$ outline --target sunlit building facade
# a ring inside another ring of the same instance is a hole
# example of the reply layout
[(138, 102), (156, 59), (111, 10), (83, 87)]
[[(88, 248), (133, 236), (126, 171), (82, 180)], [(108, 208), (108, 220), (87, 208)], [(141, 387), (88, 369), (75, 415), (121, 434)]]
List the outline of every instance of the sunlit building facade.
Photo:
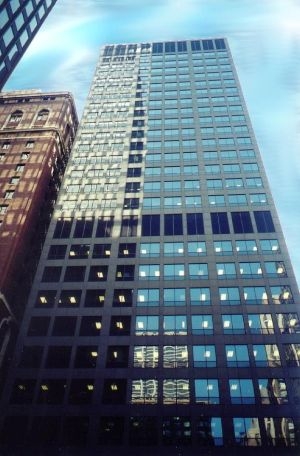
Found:
[(0, 336), (0, 391), (4, 375), (2, 371), (8, 362), (6, 358), (14, 339), (13, 335), (16, 331), (16, 323), (22, 317), (51, 216), (78, 125), (78, 120), (72, 96), (68, 93), (45, 93), (32, 90), (4, 93), (0, 94)]
[[(121, 452), (130, 455), (253, 454), (264, 454), (267, 447), (274, 455), (295, 454), (299, 451), (300, 351), (299, 294), (282, 233), (233, 62), (226, 40), (214, 39), (105, 46), (102, 51), (35, 278), (3, 400), (7, 413), (2, 418), (2, 446), (8, 449), (12, 443), (29, 448), (64, 448), (68, 455), (75, 449), (85, 454), (117, 455)], [(21, 430), (16, 437), (15, 427)]]
[(2, 0), (0, 7), (0, 91), (24, 53), (56, 2), (56, 0)]

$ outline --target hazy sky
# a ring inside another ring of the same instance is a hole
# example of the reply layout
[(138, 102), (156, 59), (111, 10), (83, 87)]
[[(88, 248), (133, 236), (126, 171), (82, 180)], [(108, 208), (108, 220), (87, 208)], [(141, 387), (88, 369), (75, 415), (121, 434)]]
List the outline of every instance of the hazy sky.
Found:
[(6, 90), (36, 88), (48, 91), (72, 91), (80, 116), (99, 54), (100, 45), (109, 43), (134, 42), (219, 37), (224, 36), (228, 39), (263, 159), (297, 278), (300, 284), (300, 94), (300, 0), (57, 0), (57, 3), (31, 45), (6, 86)]

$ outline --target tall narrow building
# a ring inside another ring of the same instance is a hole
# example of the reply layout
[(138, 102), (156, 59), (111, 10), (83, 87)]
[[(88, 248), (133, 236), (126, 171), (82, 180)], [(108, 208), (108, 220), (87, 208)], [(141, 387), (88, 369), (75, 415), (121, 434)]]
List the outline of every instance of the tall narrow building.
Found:
[(261, 159), (227, 42), (223, 38), (186, 41), (109, 45), (103, 48), (40, 261), (2, 401), (1, 440), (3, 449), (22, 448), (67, 454), (136, 455), (241, 455), (264, 454), (267, 447), (272, 455), (297, 454), (299, 450), (300, 352), (299, 293)]
[(44, 21), (56, 2), (56, 0), (2, 0), (0, 7), (0, 91), (21, 58)]
[(0, 391), (3, 379), (3, 370), (6, 364), (6, 356), (13, 341), (13, 335), (16, 321), (22, 317), (51, 216), (78, 125), (77, 115), (72, 96), (68, 93), (43, 93), (35, 90), (4, 93), (0, 94), (0, 335)]

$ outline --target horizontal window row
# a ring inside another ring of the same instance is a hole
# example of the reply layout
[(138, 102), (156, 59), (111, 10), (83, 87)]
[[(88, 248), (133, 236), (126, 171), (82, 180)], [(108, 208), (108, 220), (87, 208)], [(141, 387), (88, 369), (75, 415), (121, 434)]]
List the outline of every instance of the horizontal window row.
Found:
[[(222, 348), (223, 353), (217, 353), (217, 348), (222, 349), (210, 343), (205, 345), (192, 345), (190, 355), (186, 346), (166, 346), (163, 359), (163, 367), (189, 367), (190, 359), (190, 367), (199, 368), (226, 367), (248, 367), (252, 365), (259, 367), (280, 367), (283, 363), (289, 367), (300, 367), (300, 344), (283, 344), (281, 355), (277, 344), (254, 344), (250, 345), (242, 344), (225, 344)], [(129, 345), (117, 345), (109, 346), (103, 354), (104, 347), (96, 345), (78, 345), (75, 350), (74, 356), (71, 357), (73, 345), (57, 345), (49, 346), (43, 362), (44, 349), (43, 345), (23, 345), (19, 367), (24, 368), (39, 368), (44, 364), (45, 368), (57, 369), (70, 367), (79, 368), (93, 368), (104, 363), (107, 368), (129, 368)], [(149, 367), (154, 368), (158, 367), (159, 359), (159, 347), (154, 345), (145, 345), (141, 346), (134, 346), (134, 358), (133, 367), (139, 367), (144, 368)], [(186, 316), (164, 316), (165, 334), (175, 335), (186, 335)]]
[[(167, 322), (172, 320), (166, 316), (163, 319), (163, 325), (161, 329), (158, 315), (140, 315), (135, 317), (135, 327), (132, 327), (131, 316), (125, 315), (115, 315), (110, 318), (110, 322), (103, 326), (103, 319), (101, 315), (96, 316), (83, 316), (78, 322), (78, 317), (74, 316), (56, 316), (52, 325), (50, 316), (35, 316), (31, 318), (28, 329), (27, 335), (33, 337), (47, 336), (50, 331), (50, 336), (86, 336), (91, 337), (109, 333), (109, 335), (127, 336), (133, 333), (138, 336), (153, 336), (158, 335), (162, 332), (168, 334)], [(268, 313), (241, 315), (243, 314), (222, 314), (220, 317), (212, 314), (196, 314), (186, 318), (186, 328), (187, 334), (198, 335), (212, 335), (221, 331), (225, 334), (235, 335), (248, 333), (251, 334), (274, 334), (274, 321), (276, 321), (280, 334), (291, 334), (300, 333), (300, 322), (297, 312), (291, 312), (287, 313), (277, 313), (275, 317)], [(184, 290), (176, 289), (176, 293), (170, 293), (175, 290), (166, 289), (164, 292), (165, 304), (173, 303), (177, 295), (178, 303), (184, 296)], [(145, 295), (139, 294), (140, 299)]]
[[(139, 244), (133, 243), (119, 243), (117, 254), (118, 258), (131, 258), (138, 257), (142, 258), (167, 256), (174, 257), (182, 257), (186, 255), (193, 256), (203, 256), (207, 255), (207, 246), (205, 241), (190, 241), (185, 243), (186, 242), (166, 242), (162, 243), (156, 242), (143, 242)], [(213, 241), (212, 247), (215, 255), (222, 256), (229, 256), (234, 254), (247, 255), (252, 255), (261, 253), (266, 254), (275, 254), (280, 253), (279, 243), (277, 239), (265, 239), (256, 241), (257, 240), (239, 240), (233, 241), (229, 240), (219, 241)], [(109, 258), (112, 254), (112, 248), (111, 244), (71, 244), (68, 256), (69, 259), (87, 259), (92, 251), (92, 258)], [(49, 249), (48, 254), (48, 259), (65, 259), (68, 245), (64, 244), (52, 244)]]
[[(182, 167), (178, 166), (151, 167), (147, 166), (144, 172), (145, 177), (168, 175), (175, 175), (186, 174), (199, 175), (199, 169), (198, 165), (187, 165)], [(242, 167), (238, 164), (234, 165), (222, 165), (225, 169), (224, 173), (241, 173), (239, 172), (253, 173), (260, 172), (257, 163), (242, 163)], [(150, 157), (151, 161), (159, 161), (160, 159), (179, 160), (180, 158), (179, 153), (166, 153), (161, 156), (159, 154), (149, 154), (145, 156), (147, 161), (150, 161), (147, 157)], [(238, 187), (244, 187), (243, 180), (244, 179), (234, 180), (234, 178), (225, 180), (225, 188)], [(221, 174), (221, 169), (220, 165), (206, 165), (205, 170), (206, 174)], [(141, 162), (143, 158), (142, 154), (129, 155), (129, 162)], [(249, 187), (256, 186), (261, 186), (259, 179), (255, 185), (255, 181), (248, 180), (245, 185)], [(214, 188), (223, 188), (222, 179), (216, 180)], [(207, 183), (207, 187), (209, 188), (213, 181), (211, 181), (211, 184)], [(160, 145), (155, 145), (155, 148), (160, 148)], [(189, 160), (194, 158), (190, 154)], [(176, 147), (175, 143), (172, 147)], [(149, 142), (148, 147), (149, 149)]]
[[(214, 117), (219, 115), (221, 112), (221, 115), (243, 115), (242, 110), (243, 110), (241, 104), (235, 104), (241, 101), (239, 95), (232, 95), (232, 92), (226, 88), (221, 90), (221, 96), (213, 96), (220, 90), (216, 89), (210, 88), (210, 94), (208, 91), (206, 97), (198, 98), (199, 103), (201, 99), (201, 106), (194, 110), (192, 107), (176, 106), (171, 106), (159, 104), (158, 101), (154, 102), (154, 106), (150, 107), (147, 112), (149, 119), (158, 118), (168, 118), (168, 116), (176, 116), (179, 114), (182, 116), (197, 114), (201, 120), (204, 116), (210, 116)], [(135, 112), (135, 116), (142, 116), (146, 114), (142, 109)], [(226, 102), (229, 104), (217, 105)], [(175, 84), (180, 84), (180, 80), (178, 83), (174, 81)], [(165, 83), (170, 84), (167, 80)], [(194, 85), (198, 85), (196, 81)], [(204, 102), (207, 106), (203, 106)]]
[[(122, 392), (122, 401), (134, 404), (141, 404), (150, 405), (161, 403), (166, 405), (194, 403), (204, 405), (229, 403), (227, 398), (229, 395), (231, 404), (252, 404), (259, 403), (264, 405), (275, 404), (281, 405), (288, 403), (287, 385), (283, 378), (260, 378), (254, 383), (252, 379), (245, 379), (233, 378), (222, 380), (211, 378), (197, 378), (193, 380), (183, 379), (168, 379), (160, 380), (148, 378), (129, 381), (129, 399), (126, 398), (126, 387)], [(35, 398), (38, 404), (47, 404), (51, 405), (62, 404), (67, 395), (67, 403), (79, 405), (88, 404), (92, 402), (96, 387), (94, 379), (72, 379), (69, 385), (67, 379), (50, 379), (46, 378), (41, 381), (36, 389), (38, 382), (34, 379), (19, 379), (15, 382), (9, 403), (18, 404), (33, 403)], [(115, 395), (116, 403), (118, 394), (111, 392), (109, 396), (112, 401)], [(104, 379), (104, 392), (107, 393), (107, 384), (108, 380)], [(108, 398), (103, 395), (102, 402), (109, 403)], [(122, 385), (124, 380), (118, 384), (117, 380), (116, 387)], [(296, 396), (296, 381), (294, 385)]]
[[(185, 288), (166, 288), (163, 296), (174, 296), (168, 299), (160, 297), (160, 292), (158, 288), (139, 288), (136, 293), (132, 288), (125, 288), (115, 289), (113, 294), (112, 303), (114, 307), (131, 307), (135, 302), (137, 306), (158, 306), (161, 302), (170, 306), (186, 305), (189, 301), (191, 305), (204, 306), (216, 305), (218, 302), (222, 305), (236, 306), (242, 303), (249, 305), (263, 305), (272, 304), (279, 305), (294, 304), (294, 299), (290, 288), (287, 284), (280, 286), (271, 286), (269, 291), (263, 286), (251, 286), (243, 287), (241, 290), (237, 287), (218, 287), (218, 297), (213, 300), (211, 296), (211, 292), (209, 287), (191, 288), (187, 292)], [(56, 305), (60, 307), (78, 307), (80, 304), (82, 293), (81, 289), (73, 290), (62, 290), (59, 295), (56, 290), (39, 290), (35, 303), (36, 307), (52, 307)], [(88, 289), (84, 295), (84, 307), (101, 307), (105, 304), (106, 298), (106, 289)]]
[[(210, 416), (203, 414), (192, 418), (188, 416), (145, 416), (139, 415), (126, 418), (119, 415), (97, 417), (93, 427), (98, 445), (113, 446), (119, 446), (127, 444), (142, 447), (156, 447), (156, 452), (160, 444), (168, 446), (189, 445), (194, 444), (198, 447), (217, 447), (226, 445), (227, 449), (234, 443), (235, 447), (254, 447), (261, 446), (282, 448), (300, 446), (297, 438), (298, 428), (291, 417), (275, 417), (269, 416), (260, 418), (254, 417), (228, 417)], [(89, 426), (91, 418), (87, 416), (34, 416), (30, 428), (28, 416), (16, 416), (12, 415), (5, 418), (1, 433), (1, 441), (5, 444), (23, 445), (26, 441), (30, 449), (32, 445), (67, 445), (84, 447), (88, 441)], [(111, 387), (115, 388), (115, 396), (121, 396), (123, 384), (119, 381), (115, 383), (111, 380), (106, 380), (105, 385), (109, 398)], [(64, 380), (61, 380), (61, 384), (57, 383), (57, 391), (61, 391)]]
[[(202, 207), (202, 197), (199, 195), (187, 196), (183, 197), (179, 195), (177, 196), (170, 196), (162, 198), (160, 197), (144, 197), (143, 199), (135, 198), (125, 198), (123, 204), (123, 209), (137, 209), (141, 206), (146, 209), (168, 208), (187, 207)], [(256, 193), (247, 195), (245, 194), (230, 194), (225, 197), (224, 195), (208, 195), (208, 204), (213, 207), (220, 206), (239, 206), (258, 205), (268, 205), (266, 193)], [(5, 198), (8, 198), (7, 193), (6, 191)]]
[[(72, 237), (76, 238), (95, 237), (111, 237), (113, 228), (114, 216), (109, 217), (102, 217), (98, 220), (95, 234), (93, 230), (94, 224), (94, 220), (88, 218), (76, 219), (74, 231), (71, 235), (73, 219), (69, 218), (61, 219), (56, 222), (53, 238), (60, 239), (68, 238)], [(182, 214), (166, 214), (161, 218), (159, 214), (143, 215), (141, 221), (141, 236), (160, 236), (160, 219), (164, 219), (164, 235), (184, 235)], [(234, 233), (250, 233), (254, 232), (251, 214), (246, 210), (241, 212), (231, 212), (231, 219)], [(254, 211), (253, 213), (257, 231), (260, 233), (275, 232), (275, 228), (270, 211)], [(227, 212), (210, 213), (213, 234), (230, 234), (230, 229)], [(191, 235), (204, 234), (204, 226), (203, 215), (200, 213), (190, 213), (186, 215), (186, 234)], [(121, 223), (120, 236), (130, 237), (137, 236), (138, 220), (138, 216), (123, 216)]]
[[(169, 280), (198, 279), (209, 279), (208, 267), (208, 263), (191, 263), (187, 265), (183, 264), (166, 264), (162, 265), (156, 264), (144, 264), (137, 267), (133, 264), (122, 264), (116, 266), (115, 277), (115, 281), (150, 280)], [(282, 261), (269, 261), (262, 264), (259, 262), (242, 262), (237, 265), (233, 262), (223, 263), (216, 263), (216, 274), (219, 279), (232, 279), (238, 277), (242, 278), (285, 277), (287, 276), (285, 265)], [(87, 268), (84, 266), (67, 266), (64, 273), (63, 282), (82, 282), (86, 280), (94, 282), (103, 281), (107, 281), (109, 270), (109, 265), (90, 266), (87, 277), (86, 278)], [(45, 266), (41, 282), (59, 282), (61, 278), (62, 267), (58, 266)]]

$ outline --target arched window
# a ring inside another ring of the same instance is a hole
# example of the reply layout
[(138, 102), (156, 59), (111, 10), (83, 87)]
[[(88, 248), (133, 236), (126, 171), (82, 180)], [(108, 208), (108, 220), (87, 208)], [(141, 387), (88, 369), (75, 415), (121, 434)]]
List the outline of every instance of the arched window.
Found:
[(21, 110), (17, 110), (13, 112), (10, 117), (9, 120), (10, 123), (18, 124), (21, 120), (23, 116), (23, 112)]
[(36, 120), (39, 121), (43, 121), (44, 123), (47, 119), (49, 115), (49, 110), (47, 109), (43, 109), (38, 112)]

